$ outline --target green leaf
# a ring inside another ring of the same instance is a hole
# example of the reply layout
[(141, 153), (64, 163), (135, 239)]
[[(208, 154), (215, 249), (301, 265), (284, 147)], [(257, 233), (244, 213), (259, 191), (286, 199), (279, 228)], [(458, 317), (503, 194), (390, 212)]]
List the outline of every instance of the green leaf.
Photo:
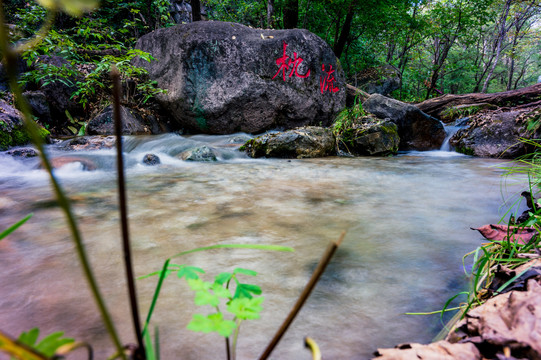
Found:
[(235, 329), (236, 325), (234, 321), (228, 320), (224, 320), (222, 312), (209, 315), (206, 317), (200, 314), (193, 314), (192, 321), (188, 324), (187, 328), (192, 331), (205, 333), (216, 332), (225, 337), (229, 337)]
[(260, 295), (262, 292), (261, 288), (259, 286), (255, 285), (238, 283), (236, 289), (235, 293), (234, 298), (247, 298), (251, 299), (253, 297), (252, 294), (256, 295)]
[(202, 269), (198, 267), (188, 266), (182, 266), (180, 270), (177, 273), (178, 278), (180, 278), (185, 277), (187, 280), (192, 279), (198, 279), (199, 277), (198, 273), (206, 273)]
[(215, 307), (219, 305), (219, 297), (216, 295), (207, 290), (205, 291), (196, 291), (195, 297), (194, 299), (194, 303), (199, 306), (205, 305), (209, 305)]
[(248, 320), (257, 319), (260, 317), (260, 313), (262, 309), (261, 303), (263, 302), (264, 298), (259, 296), (258, 298), (237, 298), (232, 300), (227, 306), (227, 310), (233, 314), (239, 319), (244, 320)]
[(233, 275), (231, 273), (223, 272), (225, 273), (221, 273), (215, 277), (215, 283), (222, 285), (230, 280), (232, 280), (231, 279)]
[(39, 334), (40, 330), (38, 328), (34, 328), (26, 332), (22, 332), (18, 340), (22, 343), (29, 346), (33, 347), (36, 343), (39, 336)]
[(55, 353), (57, 349), (66, 344), (73, 343), (75, 339), (69, 338), (62, 338), (65, 332), (56, 332), (48, 335), (44, 338), (36, 345), (40, 332), (38, 328), (33, 328), (27, 332), (23, 332), (19, 337), (19, 341), (24, 344), (29, 346), (35, 349), (40, 353), (48, 357), (52, 357)]
[(187, 279), (188, 284), (193, 291), (205, 291), (210, 289), (212, 285), (210, 282), (206, 282), (200, 279)]
[(231, 292), (221, 284), (215, 282), (212, 286), (211, 288), (216, 295), (221, 298), (230, 299), (232, 298)]
[(240, 268), (236, 268), (233, 272), (233, 274), (242, 274), (250, 276), (256, 276), (257, 274), (257, 272), (251, 270)]
[(57, 349), (66, 344), (73, 343), (75, 339), (69, 338), (62, 338), (65, 332), (56, 332), (47, 336), (37, 345), (36, 349), (40, 352), (49, 357), (52, 357), (55, 353)]

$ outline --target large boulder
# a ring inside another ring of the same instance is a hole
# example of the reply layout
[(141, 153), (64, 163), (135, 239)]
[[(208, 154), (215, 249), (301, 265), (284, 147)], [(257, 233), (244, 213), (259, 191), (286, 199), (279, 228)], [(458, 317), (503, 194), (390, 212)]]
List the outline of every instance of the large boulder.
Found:
[(255, 158), (264, 157), (291, 158), (311, 158), (328, 156), (335, 154), (335, 147), (336, 143), (334, 135), (331, 129), (327, 128), (309, 126), (283, 132), (262, 135), (251, 140), (239, 149), (246, 151), (248, 155)]
[(440, 148), (444, 140), (446, 135), (444, 127), (441, 121), (426, 114), (413, 105), (404, 103), (394, 99), (389, 98), (379, 94), (372, 94), (363, 104), (363, 108), (381, 119), (389, 119), (398, 126), (398, 132), (400, 139), (399, 150), (431, 150)]
[(496, 110), (494, 111), (488, 110), (472, 116), (468, 127), (457, 131), (450, 140), (450, 144), (459, 152), (480, 157), (505, 158), (516, 158), (520, 156), (534, 151), (533, 147), (520, 139), (538, 139), (541, 135), (541, 128), (528, 130), (528, 124), (534, 124), (536, 120), (539, 125), (541, 122), (541, 107), (526, 109), (517, 109), (509, 111)]
[(156, 60), (149, 63), (140, 59), (135, 60), (136, 65), (145, 67), (150, 72), (150, 78), (157, 81), (159, 87), (167, 89), (167, 93), (158, 95), (158, 100), (180, 127), (196, 132), (223, 134), (238, 132), (256, 133), (275, 128), (289, 129), (305, 125), (330, 125), (334, 117), (345, 105), (345, 87), (343, 71), (330, 47), (320, 38), (306, 30), (268, 30), (254, 29), (236, 23), (204, 21), (160, 29), (139, 38), (136, 47), (151, 54)]

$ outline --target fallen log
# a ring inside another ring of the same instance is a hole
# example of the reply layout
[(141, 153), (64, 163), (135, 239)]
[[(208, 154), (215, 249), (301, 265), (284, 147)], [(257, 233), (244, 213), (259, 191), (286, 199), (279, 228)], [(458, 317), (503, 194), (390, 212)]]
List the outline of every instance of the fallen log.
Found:
[(428, 114), (437, 118), (441, 118), (442, 112), (449, 108), (464, 105), (474, 105), (486, 103), (502, 107), (517, 106), (541, 100), (541, 82), (531, 86), (519, 89), (489, 94), (479, 93), (474, 93), (458, 95), (448, 94), (438, 97), (426, 100), (416, 105), (420, 110)]

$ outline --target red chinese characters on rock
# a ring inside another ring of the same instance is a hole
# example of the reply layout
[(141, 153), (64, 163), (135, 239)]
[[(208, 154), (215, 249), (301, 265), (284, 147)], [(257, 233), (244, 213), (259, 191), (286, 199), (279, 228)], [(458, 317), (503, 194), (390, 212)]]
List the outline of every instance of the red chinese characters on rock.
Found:
[(332, 92), (330, 93), (335, 93), (339, 91), (339, 88), (334, 86), (335, 77), (332, 74), (336, 71), (332, 68), (332, 64), (329, 64), (329, 70), (327, 71), (325, 67), (325, 63), (322, 66), (322, 71), (325, 75), (324, 76), (320, 76), (320, 90), (322, 94), (327, 91)]
[(279, 67), (279, 69), (272, 79), (275, 79), (282, 71), (282, 75), (284, 82), (286, 79), (286, 73), (289, 72), (288, 78), (294, 76), (301, 78), (307, 78), (310, 74), (310, 69), (303, 75), (298, 73), (298, 69), (299, 65), (303, 62), (303, 59), (295, 52), (293, 52), (293, 59), (286, 54), (286, 49), (288, 45), (283, 41), (283, 56), (277, 59), (276, 58), (276, 63)]

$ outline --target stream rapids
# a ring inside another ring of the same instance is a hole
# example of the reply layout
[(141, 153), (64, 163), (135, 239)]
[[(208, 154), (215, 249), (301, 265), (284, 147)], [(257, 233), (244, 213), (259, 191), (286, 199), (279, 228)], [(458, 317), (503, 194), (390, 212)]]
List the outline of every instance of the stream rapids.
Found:
[[(202, 267), (206, 272), (203, 279), (211, 282), (216, 274), (239, 267), (258, 271), (257, 277), (244, 280), (262, 286), (264, 299), (261, 319), (242, 322), (237, 351), (238, 359), (257, 359), (295, 302), (330, 241), (336, 240), (344, 229), (348, 234), (310, 297), (271, 357), (275, 359), (311, 359), (302, 341), (308, 335), (320, 346), (324, 359), (368, 359), (376, 349), (406, 342), (428, 343), (443, 328), (438, 315), (410, 316), (403, 313), (440, 310), (448, 298), (468, 288), (461, 257), (483, 243), (481, 236), (470, 228), (500, 221), (509, 206), (503, 202), (516, 200), (522, 183), (502, 176), (504, 161), (469, 157), (447, 151), (409, 152), (393, 157), (332, 157), (316, 159), (250, 159), (231, 145), (231, 136), (182, 136), (170, 134), (159, 137), (125, 137), (129, 218), (135, 275), (140, 276), (160, 269), (165, 259), (182, 251), (215, 244), (274, 244), (294, 247), (294, 253), (226, 249), (195, 253), (175, 259), (175, 263)], [(97, 360), (112, 355), (112, 347), (80, 269), (65, 220), (54, 199), (46, 173), (39, 168), (37, 159), (19, 159), (0, 153), (0, 229), (4, 229), (32, 212), (34, 217), (0, 243), (0, 329), (14, 337), (35, 326), (44, 334), (63, 330), (66, 336), (92, 344)], [(49, 146), (50, 157), (67, 156), (85, 157), (98, 165), (95, 171), (85, 171), (81, 163), (73, 162), (54, 171), (71, 199), (95, 273), (123, 343), (134, 343), (121, 252), (119, 217), (114, 168), (114, 150), (65, 152), (56, 145)], [(193, 333), (185, 328), (195, 312), (206, 313), (193, 304), (193, 295), (185, 282), (172, 275), (166, 279), (151, 323), (159, 328), (162, 359), (226, 359), (224, 340), (218, 334)], [(217, 151), (217, 162), (191, 162), (179, 160), (175, 155), (193, 144), (205, 144)], [(136, 281), (141, 315), (146, 316), (158, 278), (153, 277)], [(140, 162), (147, 152), (160, 156), (161, 165), (147, 167)], [(68, 359), (84, 359), (84, 350), (75, 353)]]

